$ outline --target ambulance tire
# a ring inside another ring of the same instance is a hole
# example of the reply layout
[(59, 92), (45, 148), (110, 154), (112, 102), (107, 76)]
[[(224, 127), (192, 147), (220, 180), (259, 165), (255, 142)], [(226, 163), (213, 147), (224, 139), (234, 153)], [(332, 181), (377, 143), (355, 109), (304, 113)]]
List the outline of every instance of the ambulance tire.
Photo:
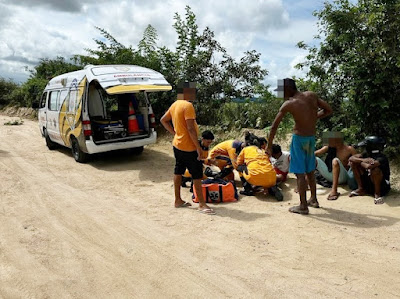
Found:
[(89, 157), (90, 156), (86, 153), (85, 153), (80, 149), (78, 140), (74, 137), (71, 137), (71, 148), (72, 154), (76, 162), (83, 163), (87, 162)]
[(46, 143), (47, 146), (49, 150), (53, 150), (57, 148), (57, 144), (52, 141), (49, 136), (46, 129), (44, 129), (44, 135)]
[(138, 155), (142, 154), (142, 153), (144, 149), (144, 147), (142, 146), (138, 147), (132, 148), (130, 150), (130, 153), (134, 155)]

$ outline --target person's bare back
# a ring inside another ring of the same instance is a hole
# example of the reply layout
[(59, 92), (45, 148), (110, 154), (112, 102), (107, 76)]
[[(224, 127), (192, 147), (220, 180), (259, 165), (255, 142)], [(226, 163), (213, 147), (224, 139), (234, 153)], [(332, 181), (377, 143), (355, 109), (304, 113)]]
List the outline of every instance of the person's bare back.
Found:
[(319, 109), (318, 101), (318, 97), (315, 93), (308, 91), (304, 92), (299, 92), (294, 95), (290, 100), (286, 102), (287, 106), (287, 111), (293, 116), (295, 123), (293, 130), (293, 133), (300, 136), (314, 136), (316, 132), (316, 124), (318, 117), (318, 107)]

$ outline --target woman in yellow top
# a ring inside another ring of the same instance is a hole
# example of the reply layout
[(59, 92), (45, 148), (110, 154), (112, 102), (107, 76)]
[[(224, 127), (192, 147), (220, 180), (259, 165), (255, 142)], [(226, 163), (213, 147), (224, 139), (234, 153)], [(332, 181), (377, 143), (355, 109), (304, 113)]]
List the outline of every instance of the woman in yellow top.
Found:
[(264, 149), (260, 148), (264, 145), (264, 138), (257, 138), (257, 137), (248, 142), (250, 145), (242, 149), (237, 159), (238, 171), (242, 172), (241, 180), (243, 184), (244, 190), (239, 193), (250, 196), (255, 194), (252, 186), (261, 186), (265, 189), (279, 201), (283, 200), (282, 194), (276, 186), (276, 173), (273, 166), (270, 161), (269, 158)]

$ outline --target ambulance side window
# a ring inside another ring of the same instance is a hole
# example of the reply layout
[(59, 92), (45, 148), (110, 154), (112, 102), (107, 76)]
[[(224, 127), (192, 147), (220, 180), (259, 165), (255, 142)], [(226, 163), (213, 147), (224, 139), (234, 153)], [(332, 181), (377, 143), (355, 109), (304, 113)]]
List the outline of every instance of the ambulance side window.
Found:
[(52, 91), (51, 93), (50, 91), (49, 102), (49, 106), (48, 104), (49, 110), (56, 111), (57, 111), (58, 105), (59, 91)]
[(42, 96), (39, 104), (39, 108), (44, 108), (46, 106), (47, 92), (44, 92)]
[(60, 97), (58, 102), (58, 106), (57, 110), (60, 110), (60, 108), (63, 104), (68, 95), (68, 90), (62, 90), (60, 94)]
[(69, 92), (68, 104), (68, 108), (67, 111), (73, 113), (75, 111), (76, 107), (75, 107), (77, 100), (78, 94), (78, 90), (76, 89), (71, 89)]

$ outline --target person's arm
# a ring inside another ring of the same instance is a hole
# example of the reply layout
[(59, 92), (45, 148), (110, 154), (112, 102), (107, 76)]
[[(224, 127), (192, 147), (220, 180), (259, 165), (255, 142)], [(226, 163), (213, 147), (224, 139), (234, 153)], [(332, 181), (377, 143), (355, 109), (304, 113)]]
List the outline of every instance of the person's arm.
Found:
[(242, 150), (238, 156), (237, 159), (237, 165), (240, 165), (245, 164), (244, 159), (244, 151)]
[(328, 152), (328, 146), (324, 146), (320, 149), (315, 151), (315, 155), (318, 156), (322, 155)]
[(287, 101), (283, 103), (273, 122), (271, 126), (271, 130), (270, 130), (268, 138), (268, 142), (266, 152), (270, 157), (272, 153), (272, 148), (273, 140), (279, 125), (285, 115), (288, 111), (288, 108), (289, 102)]
[(161, 123), (167, 131), (168, 131), (173, 135), (175, 135), (175, 132), (173, 127), (171, 123), (172, 119), (171, 115), (169, 111), (169, 109), (162, 117), (160, 120)]
[(373, 169), (380, 166), (380, 162), (379, 161), (372, 158), (362, 158), (361, 154), (357, 154), (350, 157), (349, 160), (350, 163), (361, 164), (362, 167), (366, 169)]
[(232, 165), (234, 169), (237, 169), (237, 164), (238, 166), (237, 160), (236, 149), (234, 148), (228, 150), (228, 154), (231, 161)]
[(330, 105), (322, 99), (318, 98), (317, 100), (318, 106), (318, 108), (322, 109), (319, 111), (318, 112), (317, 116), (319, 119), (324, 118), (332, 114), (332, 109)]
[(200, 161), (202, 151), (198, 138), (197, 132), (195, 124), (195, 119), (186, 119), (187, 128), (188, 128), (189, 135), (191, 139), (196, 146), (196, 149), (198, 154), (198, 158)]

